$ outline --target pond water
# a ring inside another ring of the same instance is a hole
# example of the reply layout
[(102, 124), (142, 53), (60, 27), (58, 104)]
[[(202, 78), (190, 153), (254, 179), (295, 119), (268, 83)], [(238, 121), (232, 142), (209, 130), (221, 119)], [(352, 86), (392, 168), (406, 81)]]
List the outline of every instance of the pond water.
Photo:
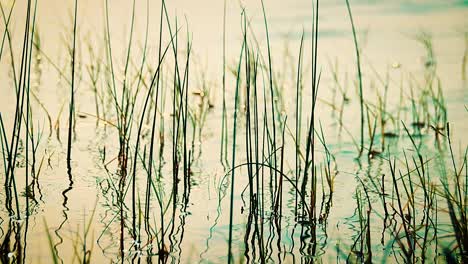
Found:
[[(311, 118), (313, 71), (313, 2), (300, 0), (264, 0), (269, 36), (268, 46), (261, 0), (234, 1), (188, 0), (167, 1), (167, 15), (172, 31), (163, 15), (162, 50), (167, 47), (161, 72), (157, 75), (161, 10), (161, 1), (113, 0), (105, 1), (78, 0), (74, 77), (72, 72), (74, 1), (38, 0), (29, 76), (22, 69), (23, 40), (28, 0), (0, 0), (2, 5), (1, 31), (3, 38), (0, 62), (0, 111), (5, 134), (1, 141), (0, 180), (4, 185), (0, 194), (0, 251), (2, 263), (86, 262), (90, 263), (125, 262), (224, 263), (228, 261), (229, 234), (232, 229), (231, 249), (234, 263), (249, 262), (259, 263), (366, 262), (421, 261), (422, 255), (432, 261), (448, 262), (452, 253), (462, 261), (447, 196), (456, 188), (448, 135), (461, 184), (459, 209), (466, 212), (468, 89), (466, 81), (468, 53), (468, 2), (460, 0), (372, 0), (350, 0), (361, 60), (365, 124), (361, 125), (361, 114), (355, 45), (345, 0), (320, 1), (319, 10), (318, 54), (316, 71), (320, 78), (314, 115), (315, 143), (310, 152), (306, 143)], [(72, 79), (74, 84), (74, 116), (70, 167), (67, 163), (70, 90)], [(236, 75), (246, 26), (251, 63), (246, 67), (244, 53), (238, 87)], [(26, 81), (29, 85), (30, 110), (18, 107), (17, 92)], [(301, 100), (297, 99), (297, 72), (302, 35), (304, 39), (301, 75)], [(252, 76), (257, 68), (258, 106), (254, 105), (253, 84), (246, 81), (247, 68)], [(308, 167), (308, 180), (304, 181), (304, 160), (314, 160), (315, 172)], [(25, 109), (19, 134), (15, 114), (17, 109)], [(223, 105), (223, 56), (225, 60), (225, 101)], [(134, 99), (134, 112), (121, 110)], [(363, 132), (363, 153), (359, 158), (361, 127)], [(177, 31), (177, 49), (169, 37)], [(147, 114), (140, 120), (148, 93)], [(461, 233), (467, 236), (466, 218)], [(267, 61), (271, 50), (272, 70)]]

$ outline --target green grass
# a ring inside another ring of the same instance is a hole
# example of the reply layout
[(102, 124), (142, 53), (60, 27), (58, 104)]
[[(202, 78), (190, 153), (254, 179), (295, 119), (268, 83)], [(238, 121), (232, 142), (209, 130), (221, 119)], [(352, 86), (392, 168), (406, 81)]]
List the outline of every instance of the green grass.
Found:
[[(50, 253), (49, 262), (60, 263), (67, 252), (73, 258), (62, 261), (92, 263), (104, 255), (113, 261), (132, 261), (137, 262), (190, 260), (193, 255), (187, 246), (200, 236), (196, 221), (205, 214), (209, 235), (200, 259), (211, 261), (212, 248), (221, 242), (227, 244), (227, 251), (213, 261), (270, 263), (295, 261), (326, 262), (340, 261), (368, 263), (381, 262), (421, 263), (430, 262), (465, 263), (467, 254), (467, 203), (468, 181), (467, 148), (454, 141), (453, 126), (449, 126), (448, 99), (442, 79), (438, 74), (433, 41), (430, 34), (420, 34), (417, 38), (427, 55), (420, 73), (404, 73), (398, 82), (390, 76), (390, 67), (382, 76), (371, 64), (372, 76), (361, 73), (361, 47), (349, 0), (345, 2), (353, 35), (356, 64), (350, 71), (357, 72), (358, 94), (347, 92), (355, 80), (338, 69), (338, 62), (330, 65), (330, 72), (321, 71), (320, 6), (316, 0), (311, 9), (311, 35), (305, 32), (282, 54), (277, 53), (267, 3), (261, 2), (261, 38), (257, 38), (252, 18), (244, 8), (241, 15), (242, 44), (230, 77), (227, 43), (233, 33), (228, 26), (228, 1), (223, 1), (222, 21), (222, 67), (218, 83), (197, 68), (196, 37), (192, 35), (189, 23), (171, 15), (165, 1), (158, 3), (158, 17), (153, 17), (153, 3), (133, 0), (129, 5), (127, 27), (121, 41), (112, 34), (119, 25), (112, 24), (114, 6), (108, 1), (104, 2), (104, 36), (86, 37), (80, 32), (85, 19), (80, 4), (75, 0), (72, 15), (71, 37), (65, 44), (68, 54), (63, 59), (70, 67), (60, 68), (61, 62), (45, 53), (46, 34), (37, 32), (36, 10), (42, 7), (39, 1), (27, 1), (22, 46), (12, 45), (18, 36), (12, 29), (17, 20), (14, 1), (7, 11), (0, 2), (3, 25), (0, 59), (9, 73), (13, 112), (0, 112), (1, 178), (4, 182), (3, 205), (5, 214), (0, 216), (0, 257), (3, 262), (30, 260), (35, 257), (26, 253), (37, 230), (29, 223), (44, 215), (44, 225)], [(55, 111), (41, 99), (41, 80), (50, 70), (60, 77), (67, 88), (62, 105)], [(74, 191), (95, 180), (98, 201), (93, 211), (85, 210), (83, 220), (76, 220)], [(66, 155), (69, 183), (50, 192), (50, 176), (62, 164), (61, 149)], [(54, 234), (46, 222), (52, 223), (43, 206), (54, 206), (52, 199), (61, 193), (63, 210)], [(96, 137), (87, 149), (83, 149), (81, 125), (88, 125), (86, 118), (95, 118)], [(68, 105), (67, 143), (61, 146), (60, 131), (61, 112)], [(89, 93), (95, 115), (80, 111), (82, 100), (78, 87)], [(350, 120), (348, 101), (359, 99), (360, 119)], [(215, 111), (219, 111), (220, 128), (208, 127)], [(332, 84), (332, 102), (321, 97)], [(63, 233), (70, 223), (79, 227), (68, 236)], [(138, 46), (141, 21), (144, 27), (141, 50)], [(205, 159), (214, 155), (216, 173)], [(223, 94), (220, 102), (212, 101), (211, 93)], [(87, 150), (93, 167), (81, 159)], [(348, 205), (353, 213), (337, 218)], [(368, 158), (351, 159), (350, 155), (367, 154)], [(96, 172), (100, 175), (84, 175), (82, 169)], [(137, 11), (143, 8), (146, 16), (139, 19)], [(96, 146), (100, 151), (100, 159), (91, 150)], [(90, 56), (90, 62), (81, 61), (84, 53)], [(209, 211), (214, 199), (217, 212)], [(399, 95), (397, 106), (389, 100)], [(228, 100), (234, 100), (233, 109), (228, 109)], [(86, 74), (81, 73), (82, 63), (86, 63)], [(353, 129), (359, 129), (359, 136), (353, 135)], [(341, 140), (342, 129), (348, 137)], [(467, 60), (462, 58), (462, 72)], [(100, 233), (95, 240), (93, 229)]]

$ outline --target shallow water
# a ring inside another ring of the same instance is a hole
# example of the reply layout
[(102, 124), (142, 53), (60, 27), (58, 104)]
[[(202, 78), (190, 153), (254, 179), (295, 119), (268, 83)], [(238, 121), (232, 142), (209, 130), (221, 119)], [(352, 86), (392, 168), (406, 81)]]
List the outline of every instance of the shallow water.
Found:
[[(164, 231), (164, 250), (169, 252), (167, 262), (215, 263), (227, 261), (229, 225), (234, 103), (236, 79), (230, 70), (236, 68), (242, 43), (241, 11), (243, 6), (250, 22), (250, 45), (258, 48), (265, 59), (267, 53), (266, 38), (260, 1), (229, 1), (226, 14), (226, 95), (228, 134), (227, 165), (221, 154), (223, 47), (223, 1), (171, 1), (167, 3), (173, 29), (180, 25), (180, 64), (185, 63), (187, 27), (192, 42), (189, 89), (189, 106), (197, 130), (186, 132), (191, 156), (189, 188), (184, 190), (183, 171), (179, 172), (177, 203), (173, 201), (172, 118), (172, 99), (173, 56), (170, 49), (160, 100), (166, 104), (158, 110), (164, 121), (158, 117), (154, 162), (154, 184), (149, 206), (150, 217), (147, 222), (142, 215), (136, 223), (141, 243), (135, 247), (131, 215), (131, 181), (127, 180), (120, 189), (121, 174), (117, 161), (119, 146), (115, 109), (106, 87), (110, 81), (103, 78), (98, 82), (100, 119), (96, 118), (94, 93), (87, 70), (91, 64), (106, 72), (105, 1), (79, 1), (78, 24), (76, 111), (71, 169), (66, 164), (70, 67), (69, 47), (72, 37), (73, 1), (46, 0), (38, 2), (37, 25), (41, 50), (33, 49), (31, 89), (36, 98), (32, 98), (32, 117), (35, 132), (41, 134), (34, 165), (37, 177), (25, 196), (25, 151), (20, 148), (15, 176), (19, 198), (20, 219), (7, 208), (11, 196), (2, 188), (1, 198), (0, 231), (2, 260), (30, 263), (50, 263), (54, 253), (62, 263), (79, 262), (85, 244), (92, 263), (114, 262), (159, 261), (158, 244)], [(384, 90), (382, 82), (388, 73), (387, 111), (398, 116), (399, 120), (388, 121), (386, 132), (394, 132), (399, 138), (386, 138), (382, 145), (382, 131), (377, 127), (374, 150), (386, 150), (378, 157), (356, 159), (358, 152), (353, 142), (359, 138), (359, 98), (355, 83), (356, 69), (354, 45), (345, 1), (332, 0), (320, 3), (319, 64), (321, 74), (315, 120), (322, 125), (327, 148), (332, 156), (330, 172), (334, 178), (332, 195), (320, 175), (317, 182), (318, 212), (324, 219), (313, 225), (294, 219), (295, 190), (287, 180), (282, 195), (282, 217), (271, 211), (272, 197), (268, 184), (269, 172), (265, 172), (264, 218), (256, 224), (264, 227), (263, 248), (255, 238), (258, 234), (249, 211), (248, 171), (246, 166), (236, 169), (233, 209), (233, 254), (235, 261), (260, 262), (263, 249), (268, 262), (346, 262), (362, 253), (351, 245), (362, 237), (358, 207), (372, 212), (370, 227), (374, 262), (386, 259), (390, 263), (401, 257), (392, 233), (384, 228), (381, 187), (383, 173), (386, 193), (395, 196), (387, 157), (397, 157), (397, 169), (405, 171), (404, 156), (413, 157), (416, 152), (400, 121), (408, 125), (415, 122), (410, 97), (413, 89), (417, 99), (424, 87), (428, 70), (436, 69), (444, 96), (456, 160), (465, 159), (468, 97), (462, 63), (468, 47), (466, 38), (468, 6), (466, 1), (351, 1), (361, 51), (365, 101), (375, 106)], [(292, 180), (295, 174), (295, 141), (296, 73), (301, 33), (305, 34), (303, 114), (301, 130), (303, 146), (310, 116), (312, 6), (310, 1), (295, 0), (290, 1), (264, 0), (268, 18), (278, 109), (282, 111), (281, 118), (288, 117), (284, 143), (284, 171)], [(117, 83), (121, 88), (131, 18), (132, 2), (109, 1), (110, 32)], [(430, 122), (425, 124), (417, 141), (433, 182), (441, 188), (439, 179), (452, 170), (442, 171), (443, 165), (451, 166), (446, 140), (437, 141)], [(9, 46), (4, 44), (0, 68), (0, 112), (10, 139), (15, 113), (15, 94)], [(148, 67), (144, 71), (144, 81), (149, 83), (157, 61), (160, 2), (151, 2), (149, 10)], [(136, 76), (144, 44), (147, 2), (137, 0), (130, 72)], [(19, 77), (26, 2), (17, 0), (10, 25), (15, 68)], [(244, 83), (241, 88), (235, 164), (246, 163), (246, 92)], [(444, 198), (438, 198), (440, 248), (454, 241)], [(145, 212), (146, 172), (139, 163), (136, 184), (141, 213)], [(150, 120), (144, 124), (140, 159), (147, 159), (151, 124)], [(429, 33), (434, 53), (432, 58), (417, 38), (424, 32)], [(318, 142), (315, 148), (317, 168), (323, 170), (326, 151)], [(339, 111), (343, 99), (333, 78), (333, 69), (337, 69), (338, 83), (347, 94), (340, 125)], [(419, 218), (423, 211), (423, 195), (421, 189), (415, 193)], [(428, 247), (427, 259), (438, 259), (437, 245)], [(1, 0), (6, 15), (14, 2)], [(276, 137), (278, 150), (282, 145), (280, 125)], [(134, 153), (136, 137), (132, 134), (129, 153)], [(425, 100), (415, 101), (416, 108), (423, 112)], [(366, 206), (365, 191), (369, 191), (372, 208)], [(165, 27), (163, 45), (168, 45), (170, 39)], [(120, 195), (128, 189), (122, 211)], [(369, 143), (368, 129), (365, 125), (366, 147)], [(142, 101), (140, 97), (135, 112), (140, 112)], [(161, 134), (164, 138), (164, 149), (160, 153)], [(330, 206), (328, 215), (322, 215), (325, 206)], [(6, 174), (2, 169), (0, 177), (3, 183)], [(410, 127), (411, 133), (416, 135), (417, 129)], [(138, 124), (135, 116), (133, 134)], [(268, 78), (265, 71), (259, 80)], [(50, 131), (47, 113), (53, 126)], [(206, 97), (198, 96), (203, 89)]]

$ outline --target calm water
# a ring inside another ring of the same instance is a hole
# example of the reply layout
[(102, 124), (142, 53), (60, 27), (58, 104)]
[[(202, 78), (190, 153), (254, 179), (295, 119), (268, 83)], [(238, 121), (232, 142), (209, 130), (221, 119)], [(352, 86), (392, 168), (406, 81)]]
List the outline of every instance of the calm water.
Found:
[[(24, 173), (24, 149), (21, 141), (16, 174), (21, 211), (26, 212), (25, 195), (29, 197), (29, 218), (24, 212), (19, 223), (7, 211), (8, 195), (1, 190), (0, 237), (3, 257), (28, 263), (50, 263), (53, 251), (62, 263), (81, 262), (75, 255), (81, 254), (86, 226), (90, 225), (85, 244), (91, 251), (91, 263), (122, 262), (157, 260), (157, 243), (164, 229), (169, 262), (194, 263), (222, 263), (227, 261), (230, 199), (230, 169), (220, 161), (222, 110), (223, 33), (223, 1), (205, 0), (194, 1), (178, 0), (167, 3), (172, 26), (181, 26), (180, 51), (185, 56), (186, 29), (192, 42), (189, 110), (198, 123), (193, 142), (189, 198), (182, 197), (182, 188), (173, 209), (172, 190), (172, 93), (170, 84), (173, 72), (169, 65), (163, 72), (168, 87), (160, 100), (166, 104), (159, 111), (164, 118), (164, 125), (165, 149), (155, 159), (157, 183), (151, 198), (149, 228), (141, 218), (141, 248), (135, 251), (131, 225), (130, 190), (126, 196), (125, 220), (120, 220), (117, 155), (119, 150), (115, 111), (103, 77), (98, 83), (102, 98), (99, 103), (100, 121), (97, 125), (94, 94), (87, 69), (92, 65), (106, 69), (105, 22), (105, 1), (79, 0), (77, 59), (76, 120), (71, 173), (67, 173), (66, 154), (70, 68), (68, 48), (72, 40), (73, 1), (43, 0), (38, 2), (37, 28), (40, 51), (33, 49), (32, 110), (35, 133), (41, 133), (35, 163), (37, 178), (25, 192)], [(330, 198), (330, 210), (327, 220), (316, 228), (315, 242), (310, 241), (311, 231), (294, 220), (294, 188), (287, 184), (283, 193), (282, 229), (278, 228), (268, 209), (263, 220), (268, 262), (300, 263), (311, 261), (313, 255), (325, 263), (338, 261), (345, 262), (354, 242), (360, 236), (356, 197), (364, 194), (358, 179), (363, 179), (370, 191), (372, 203), (380, 204), (379, 187), (381, 175), (390, 173), (386, 157), (356, 160), (357, 152), (352, 140), (359, 138), (359, 102), (354, 82), (356, 74), (354, 45), (345, 1), (331, 0), (321, 2), (318, 64), (322, 72), (318, 98), (316, 120), (322, 124), (327, 146), (333, 156), (334, 193), (324, 197), (324, 203)], [(398, 117), (408, 124), (413, 122), (410, 100), (411, 88), (418, 92), (424, 84), (428, 61), (434, 58), (445, 101), (457, 158), (463, 157), (466, 146), (468, 88), (463, 78), (463, 57), (467, 55), (468, 3), (464, 1), (379, 1), (351, 1), (361, 51), (365, 99), (370, 105), (378, 103), (378, 95), (383, 93), (382, 80), (388, 76), (387, 112), (402, 112)], [(285, 171), (293, 178), (295, 167), (294, 131), (296, 73), (301, 33), (305, 33), (304, 76), (304, 109), (310, 108), (312, 5), (310, 1), (295, 0), (289, 1), (265, 0), (275, 76), (280, 92), (277, 99), (288, 121), (285, 136)], [(257, 45), (263, 56), (267, 53), (266, 38), (260, 1), (228, 1), (226, 16), (226, 90), (228, 134), (228, 160), (231, 161), (235, 81), (231, 70), (236, 68), (242, 43), (241, 13), (244, 6), (251, 26), (251, 45)], [(259, 252), (250, 241), (255, 234), (249, 228), (247, 167), (237, 169), (234, 198), (233, 247), (235, 260), (260, 262)], [(145, 82), (149, 82), (157, 60), (160, 3), (152, 0), (148, 10), (146, 1), (137, 0), (131, 70), (133, 75), (139, 65), (144, 44), (146, 13), (149, 9), (148, 65), (145, 69)], [(122, 83), (133, 1), (111, 0), (109, 4), (110, 31), (117, 82)], [(0, 68), (0, 110), (10, 139), (15, 109), (15, 93), (8, 42), (3, 47)], [(21, 57), (26, 1), (16, 0), (10, 27), (15, 68), (18, 76)], [(414, 150), (399, 121), (390, 121), (386, 130), (400, 135), (400, 139), (387, 139), (392, 154), (397, 156), (400, 167), (404, 161), (403, 150), (413, 156)], [(386, 240), (381, 244), (382, 208), (375, 206), (371, 228), (375, 261), (388, 254), (388, 262), (395, 262)], [(439, 153), (433, 131), (426, 125), (420, 138), (424, 159), (443, 161), (448, 152)], [(245, 113), (240, 111), (236, 164), (245, 163)], [(142, 213), (145, 209), (146, 173), (139, 167), (137, 187)], [(342, 99), (333, 75), (333, 69), (348, 99), (342, 115), (343, 127), (338, 122)], [(430, 57), (418, 38), (424, 32), (430, 36), (434, 57)], [(316, 147), (317, 163), (324, 162), (325, 150), (321, 145)], [(428, 165), (436, 183), (440, 173), (435, 161)], [(304, 110), (301, 133), (306, 134), (309, 112)], [(381, 149), (382, 131), (376, 130), (376, 149)], [(14, 1), (1, 0), (6, 16)], [(123, 261), (118, 251), (122, 233), (125, 248)], [(441, 215), (440, 224), (449, 229), (448, 217)], [(150, 127), (149, 121), (144, 128), (146, 146)], [(318, 189), (329, 188), (319, 178)], [(270, 206), (270, 193), (265, 193), (266, 206)], [(245, 91), (241, 90), (241, 101), (245, 102)], [(169, 41), (166, 28), (164, 46)], [(48, 242), (45, 221), (52, 245)], [(207, 96), (199, 97), (201, 89)], [(317, 195), (322, 202), (322, 190)], [(50, 132), (48, 115), (53, 128)], [(6, 176), (2, 169), (0, 180)], [(0, 28), (4, 32), (3, 19)]]

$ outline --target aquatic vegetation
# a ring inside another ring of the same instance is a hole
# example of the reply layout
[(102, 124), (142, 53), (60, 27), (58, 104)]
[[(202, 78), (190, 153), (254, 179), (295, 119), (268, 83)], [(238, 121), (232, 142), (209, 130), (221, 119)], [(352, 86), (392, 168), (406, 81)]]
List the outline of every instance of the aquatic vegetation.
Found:
[[(282, 37), (277, 14), (270, 13), (270, 2), (260, 0), (256, 10), (243, 3), (232, 12), (232, 3), (222, 0), (219, 20), (206, 22), (206, 34), (220, 34), (217, 54), (209, 40), (198, 38), (199, 29), (191, 25), (189, 15), (183, 21), (169, 1), (133, 0), (121, 6), (108, 0), (93, 4), (75, 0), (69, 7), (69, 17), (60, 41), (44, 19), (44, 2), (35, 0), (0, 1), (2, 41), (0, 48), (1, 90), (0, 107), (0, 179), (2, 183), (0, 225), (0, 262), (5, 263), (91, 263), (112, 262), (293, 263), (298, 262), (397, 263), (468, 263), (468, 169), (466, 140), (463, 133), (466, 128), (466, 32), (460, 53), (461, 75), (447, 71), (436, 44), (441, 39), (427, 31), (420, 31), (409, 38), (424, 53), (418, 65), (373, 61), (362, 34), (359, 4), (346, 0), (336, 4), (346, 11), (343, 38), (351, 43), (348, 48), (335, 47), (327, 69), (322, 62), (337, 36), (327, 39), (329, 4), (316, 0), (304, 10), (306, 23), (296, 37), (288, 39), (282, 53), (278, 43)], [(101, 12), (103, 20), (96, 24), (86, 12)], [(210, 50), (206, 64), (199, 52), (205, 44)], [(220, 22), (219, 32), (209, 27)], [(61, 140), (66, 132), (66, 143)]]

